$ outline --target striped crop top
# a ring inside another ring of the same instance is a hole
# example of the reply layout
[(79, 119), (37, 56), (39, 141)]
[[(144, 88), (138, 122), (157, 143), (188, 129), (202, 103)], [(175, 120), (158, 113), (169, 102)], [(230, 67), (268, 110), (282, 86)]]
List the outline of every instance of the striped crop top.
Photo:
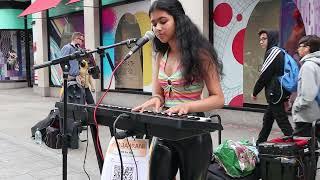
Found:
[(181, 66), (179, 65), (177, 69), (171, 76), (167, 76), (165, 72), (165, 68), (168, 56), (168, 53), (166, 52), (160, 62), (159, 69), (158, 80), (160, 85), (163, 90), (164, 94), (164, 101), (165, 99), (164, 107), (168, 107), (169, 108), (180, 104), (189, 102), (202, 99), (201, 98), (201, 96), (204, 85), (204, 81), (193, 82), (193, 83), (189, 85), (185, 85), (185, 80), (183, 79)]

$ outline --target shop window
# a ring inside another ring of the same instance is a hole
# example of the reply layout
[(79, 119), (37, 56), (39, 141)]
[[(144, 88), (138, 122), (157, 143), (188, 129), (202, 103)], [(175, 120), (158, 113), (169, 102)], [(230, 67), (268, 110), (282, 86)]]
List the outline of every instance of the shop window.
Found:
[[(150, 20), (148, 15), (148, 11), (150, 6), (150, 1), (146, 0), (127, 4), (118, 5), (110, 7), (104, 7), (102, 10), (102, 17), (101, 21), (102, 31), (102, 43), (104, 46), (111, 45), (129, 38), (141, 38), (145, 33), (151, 29)], [(123, 90), (151, 92), (152, 61), (151, 63), (152, 52), (151, 43), (147, 43), (142, 49), (138, 51), (127, 61), (119, 69), (116, 73), (116, 76), (111, 87), (112, 89)], [(109, 84), (112, 71), (112, 66), (116, 66), (129, 50), (130, 49), (126, 45), (106, 50), (108, 56), (103, 58), (103, 89), (107, 88)], [(107, 58), (109, 56), (110, 57), (111, 67)]]
[[(303, 22), (305, 19), (314, 19), (301, 11), (305, 5), (302, 0), (248, 0), (234, 1), (220, 0), (218, 1), (213, 1), (212, 13), (213, 21), (213, 42), (219, 58), (223, 61), (224, 67), (224, 76), (222, 82), (222, 87), (224, 92), (226, 105), (234, 107), (242, 107), (248, 103), (265, 104), (264, 92), (261, 92), (257, 102), (250, 101), (254, 85), (259, 76), (259, 70), (263, 62), (265, 50), (260, 47), (257, 33), (261, 29), (271, 29), (279, 31), (280, 37), (279, 42), (279, 46), (286, 49), (291, 55), (295, 56), (295, 51), (297, 42), (305, 33), (305, 27)], [(315, 10), (320, 5), (314, 4), (310, 6)], [(300, 16), (300, 11), (302, 16)]]
[[(142, 60), (142, 56), (141, 49), (135, 53), (123, 64), (118, 69), (115, 74), (115, 89), (138, 89), (143, 90), (143, 81), (142, 68), (143, 70), (142, 64), (143, 64)], [(116, 31), (115, 38), (116, 42), (120, 42), (120, 41), (134, 37), (141, 37), (141, 31), (134, 15), (128, 13), (122, 16), (120, 20)], [(117, 66), (125, 55), (129, 52), (129, 48), (125, 46), (119, 46), (115, 48), (115, 66)]]
[[(244, 85), (244, 103), (266, 104), (265, 96), (263, 90), (259, 95), (258, 101), (253, 102), (251, 99), (251, 94), (253, 90), (255, 83), (259, 76), (261, 67), (264, 61), (265, 49), (262, 49), (259, 44), (258, 32), (262, 29), (271, 30), (275, 30), (279, 32), (279, 47), (283, 48), (297, 60), (298, 63), (299, 58), (296, 52), (298, 45), (299, 39), (305, 35), (305, 29), (300, 12), (297, 7), (295, 3), (291, 0), (286, 0), (278, 1), (274, 0), (272, 1), (262, 1), (258, 3), (250, 17), (246, 30), (246, 34), (244, 42), (244, 57), (245, 61), (243, 69)], [(268, 13), (274, 16), (267, 16)]]
[(26, 80), (26, 59), (25, 46), (26, 42), (25, 41), (25, 37), (26, 35), (24, 31), (18, 30), (17, 31), (13, 30), (0, 30), (0, 80)]
[[(62, 57), (61, 50), (62, 47), (67, 44), (71, 42), (71, 37), (73, 32), (84, 32), (84, 25), (83, 23), (84, 21), (82, 12), (77, 14), (74, 14), (62, 17), (50, 19), (49, 28), (48, 26), (49, 34), (50, 56), (50, 60), (56, 59)], [(55, 65), (50, 67), (50, 85), (53, 86), (61, 86), (63, 81), (63, 73), (61, 68), (60, 65)]]

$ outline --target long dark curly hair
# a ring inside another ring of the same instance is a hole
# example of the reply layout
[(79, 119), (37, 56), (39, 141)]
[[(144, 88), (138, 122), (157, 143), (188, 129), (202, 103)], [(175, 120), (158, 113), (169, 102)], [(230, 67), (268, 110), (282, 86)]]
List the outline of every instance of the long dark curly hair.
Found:
[[(161, 10), (166, 11), (169, 15), (173, 16), (175, 23), (176, 31), (175, 31), (177, 42), (177, 47), (181, 53), (181, 61), (183, 69), (183, 76), (187, 83), (191, 84), (195, 80), (199, 79), (199, 78), (203, 79), (205, 75), (204, 72), (206, 72), (202, 63), (206, 60), (203, 57), (209, 58), (211, 60), (210, 64), (215, 66), (218, 75), (222, 76), (222, 62), (218, 58), (212, 44), (201, 34), (199, 30), (186, 14), (181, 4), (178, 0), (158, 0), (154, 1), (149, 10), (149, 16), (153, 11), (157, 10)], [(156, 36), (153, 41), (154, 46), (154, 50), (163, 54), (169, 49), (168, 43), (162, 43)]]

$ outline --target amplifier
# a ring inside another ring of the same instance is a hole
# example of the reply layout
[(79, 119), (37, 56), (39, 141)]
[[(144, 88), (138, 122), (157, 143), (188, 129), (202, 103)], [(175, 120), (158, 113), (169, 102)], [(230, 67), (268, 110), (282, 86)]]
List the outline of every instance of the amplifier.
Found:
[(276, 155), (283, 156), (296, 156), (307, 153), (308, 152), (311, 144), (310, 138), (308, 137), (298, 137), (300, 138), (296, 138), (289, 140), (286, 141), (288, 142), (281, 142), (281, 138), (274, 139), (270, 141), (263, 143), (259, 143), (258, 148), (259, 154), (264, 154), (273, 155), (278, 156)]
[(312, 160), (314, 157), (311, 156), (310, 150), (311, 138), (300, 137), (287, 140), (284, 140), (280, 138), (269, 141), (258, 145), (260, 165), (260, 169), (261, 175), (262, 180), (315, 180), (315, 167), (313, 167)]

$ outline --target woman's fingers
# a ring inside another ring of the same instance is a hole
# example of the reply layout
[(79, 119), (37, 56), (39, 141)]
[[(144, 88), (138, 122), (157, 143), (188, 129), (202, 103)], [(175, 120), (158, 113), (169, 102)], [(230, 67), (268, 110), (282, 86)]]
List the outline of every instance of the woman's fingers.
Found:
[(170, 108), (164, 112), (167, 113), (169, 115), (170, 115), (174, 114), (178, 112), (178, 109), (174, 107)]
[(153, 99), (152, 99), (148, 101), (143, 104), (132, 109), (132, 111), (136, 111), (137, 113), (137, 111), (142, 112), (146, 109), (152, 107), (154, 108), (152, 109), (156, 112), (160, 112), (161, 106), (161, 101), (159, 99), (155, 98)]
[(156, 112), (160, 112), (161, 110), (160, 111), (161, 107), (161, 102), (159, 101), (155, 103), (154, 111)]
[(184, 109), (180, 109), (178, 113), (179, 116), (183, 115), (188, 113), (188, 111)]
[(137, 113), (137, 111), (142, 112), (147, 108), (151, 106), (153, 104), (151, 104), (147, 102), (148, 103), (145, 103), (132, 109), (132, 111), (136, 111)]
[(140, 110), (142, 107), (143, 106), (138, 106), (136, 107), (135, 107), (131, 110), (134, 111), (135, 111), (135, 112)]
[(163, 111), (169, 115), (175, 114), (182, 115), (189, 113), (188, 108), (187, 108), (184, 106), (174, 106), (176, 107), (172, 107), (165, 111)]

